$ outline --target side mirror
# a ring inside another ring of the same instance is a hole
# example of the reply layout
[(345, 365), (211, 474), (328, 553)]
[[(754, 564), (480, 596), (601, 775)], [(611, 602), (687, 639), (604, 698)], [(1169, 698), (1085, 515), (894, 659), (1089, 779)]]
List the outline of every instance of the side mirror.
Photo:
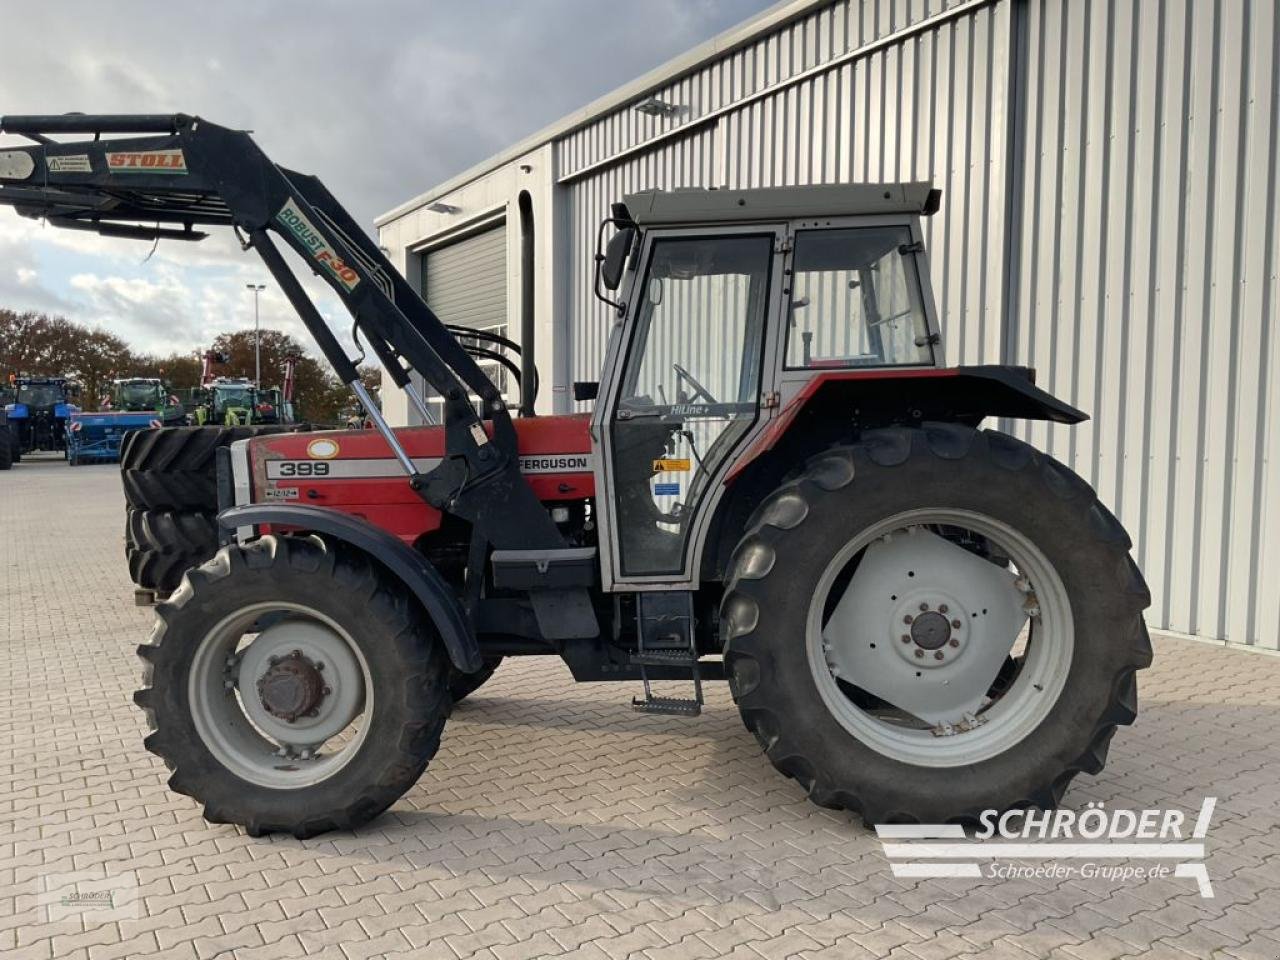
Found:
[(601, 282), (605, 289), (616, 291), (620, 285), (627, 258), (635, 236), (635, 228), (629, 227), (617, 231), (608, 241), (601, 265)]

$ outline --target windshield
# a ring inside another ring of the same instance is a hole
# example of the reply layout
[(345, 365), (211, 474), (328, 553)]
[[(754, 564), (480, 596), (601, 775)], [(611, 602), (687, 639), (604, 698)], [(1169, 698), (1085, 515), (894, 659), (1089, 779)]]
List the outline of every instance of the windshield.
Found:
[(59, 386), (51, 384), (28, 384), (19, 386), (17, 392), (17, 402), (33, 407), (51, 407), (63, 401), (62, 390)]
[(933, 364), (934, 358), (917, 266), (916, 249), (907, 225), (800, 231), (796, 236), (786, 355), (788, 369)]
[(252, 405), (252, 392), (250, 387), (219, 387), (216, 392), (217, 400), (221, 405), (235, 407), (247, 407)]
[(119, 390), (121, 404), (130, 409), (148, 409), (159, 405), (159, 389), (156, 384), (140, 383), (121, 384)]

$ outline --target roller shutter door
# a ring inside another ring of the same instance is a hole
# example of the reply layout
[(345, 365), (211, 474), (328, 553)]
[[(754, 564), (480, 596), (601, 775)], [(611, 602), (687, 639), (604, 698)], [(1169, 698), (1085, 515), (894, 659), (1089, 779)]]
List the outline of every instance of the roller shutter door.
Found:
[(423, 288), (427, 304), (446, 323), (482, 328), (490, 328), (507, 324), (506, 228), (505, 223), (442, 247), (426, 252), (423, 258)]

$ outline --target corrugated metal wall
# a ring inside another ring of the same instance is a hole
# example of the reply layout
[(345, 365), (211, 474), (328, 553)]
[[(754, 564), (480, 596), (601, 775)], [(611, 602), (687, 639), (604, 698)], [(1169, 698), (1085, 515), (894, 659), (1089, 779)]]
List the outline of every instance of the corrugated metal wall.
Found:
[[(607, 310), (589, 292), (596, 231), (610, 203), (630, 191), (651, 187), (718, 186), (740, 187), (832, 182), (928, 179), (943, 187), (948, 198), (943, 214), (927, 223), (928, 246), (963, 245), (969, 256), (936, 276), (940, 312), (961, 317), (965, 330), (947, 341), (952, 362), (996, 362), (1000, 354), (999, 301), (991, 287), (999, 284), (1004, 238), (1001, 225), (1004, 180), (998, 180), (1006, 147), (1004, 110), (993, 114), (986, 105), (1006, 99), (1008, 11), (1000, 4), (970, 0), (851, 0), (825, 7), (653, 94), (682, 108), (674, 118), (650, 117), (631, 109), (614, 112), (570, 134), (557, 144), (559, 177), (568, 192), (573, 375), (579, 380), (597, 377), (610, 321)], [(891, 39), (904, 31), (912, 34), (899, 44)], [(984, 264), (976, 277), (965, 265)]]
[(575, 380), (598, 380), (608, 334), (614, 319), (612, 312), (593, 295), (593, 258), (597, 233), (601, 219), (608, 214), (609, 206), (627, 193), (650, 187), (708, 186), (714, 183), (716, 127), (706, 126), (685, 136), (674, 138), (656, 149), (644, 151), (626, 160), (574, 181), (568, 192), (569, 252), (569, 293), (571, 308), (571, 371)]
[(1273, 320), (1278, 299), (1280, 26), (1271, 0), (851, 0), (826, 6), (654, 93), (682, 110), (668, 119), (618, 109), (558, 142), (559, 177), (568, 203), (573, 376), (587, 380), (597, 374), (610, 319), (589, 291), (595, 229), (611, 201), (642, 187), (738, 186), (928, 178), (944, 189), (944, 211), (926, 224), (949, 363), (1012, 362), (1036, 365), (1044, 387), (1094, 414), (1083, 427), (1014, 426), (1088, 478), (1131, 530), (1155, 597), (1149, 619), (1154, 627), (1280, 649), (1280, 559), (1280, 350)]
[(1015, 358), (1039, 368), (1042, 386), (1093, 413), (1091, 423), (1071, 429), (1034, 426), (1025, 433), (1090, 480), (1129, 528), (1155, 598), (1148, 622), (1182, 632), (1272, 648), (1280, 647), (1280, 430), (1280, 356), (1275, 327), (1280, 206), (1277, 202), (1280, 30), (1273, 0), (1043, 0), (1027, 4), (1028, 69), (1024, 148), (1020, 151), (1023, 214), (1012, 341)]

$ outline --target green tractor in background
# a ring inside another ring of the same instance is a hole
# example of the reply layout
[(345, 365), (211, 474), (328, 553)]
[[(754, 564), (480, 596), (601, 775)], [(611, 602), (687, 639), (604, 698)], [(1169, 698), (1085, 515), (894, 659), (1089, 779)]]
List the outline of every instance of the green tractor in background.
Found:
[(112, 380), (108, 395), (99, 406), (101, 410), (119, 412), (153, 412), (163, 426), (184, 425), (186, 418), (185, 410), (181, 402), (160, 378), (146, 378), (137, 377)]
[(297, 357), (290, 356), (285, 359), (285, 379), (282, 387), (262, 388), (246, 377), (213, 377), (212, 365), (228, 362), (225, 355), (209, 351), (204, 357), (201, 387), (193, 392), (190, 423), (201, 426), (246, 426), (260, 424), (288, 424), (296, 422), (293, 398)]
[(253, 413), (256, 402), (256, 391), (251, 381), (245, 378), (218, 377), (203, 387), (192, 414), (194, 424), (201, 426), (227, 426), (248, 425), (253, 422)]

